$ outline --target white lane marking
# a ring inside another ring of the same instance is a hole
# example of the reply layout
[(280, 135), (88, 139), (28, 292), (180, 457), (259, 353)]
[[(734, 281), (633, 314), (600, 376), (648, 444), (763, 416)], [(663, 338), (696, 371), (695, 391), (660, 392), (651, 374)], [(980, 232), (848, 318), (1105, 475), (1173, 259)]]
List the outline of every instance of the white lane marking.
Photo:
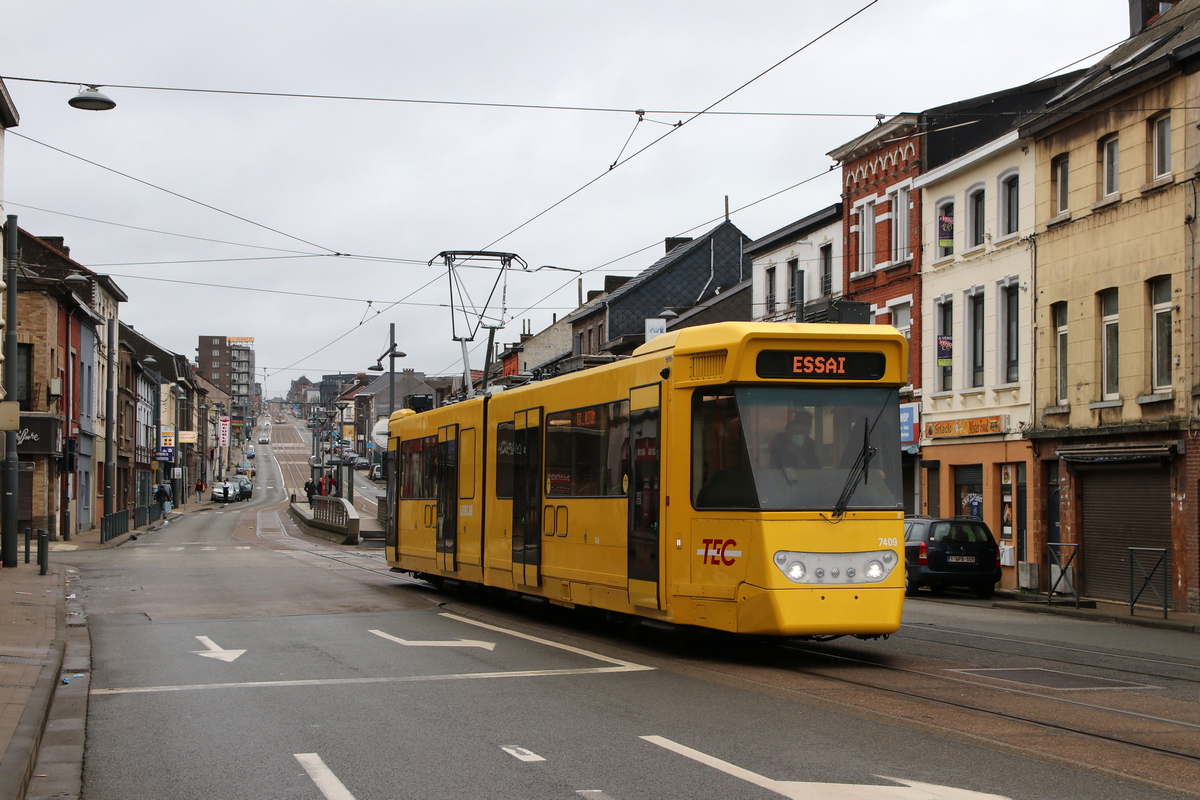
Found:
[(183, 551), (185, 547), (179, 546), (174, 546), (172, 547), (168, 547), (167, 550), (170, 551)]
[(202, 547), (201, 550), (204, 551), (214, 551), (218, 548), (214, 547)]
[(589, 800), (613, 800), (608, 795), (601, 790), (576, 790), (576, 794), (589, 798)]
[(356, 800), (349, 791), (316, 753), (293, 754), (327, 800)]
[(730, 775), (793, 800), (809, 800), (816, 797), (828, 800), (923, 800), (934, 798), (941, 800), (1011, 800), (1008, 797), (884, 776), (875, 776), (904, 785), (897, 786), (842, 784), (792, 781), (777, 781), (659, 736), (640, 736), (643, 740), (655, 744)]
[(235, 546), (234, 550), (250, 550), (252, 546)]
[(532, 762), (545, 761), (546, 759), (525, 748), (513, 745), (501, 746), (502, 750), (507, 753), (524, 762)]
[(655, 668), (606, 656), (579, 648), (553, 641), (542, 639), (537, 637), (444, 612), (440, 616), (510, 635), (612, 664), (616, 665), (622, 669), (611, 671), (641, 671), (654, 670)]
[(261, 688), (399, 683), (410, 682), (492, 679), (607, 674), (655, 669), (636, 665), (631, 668), (600, 667), (552, 670), (527, 670), (507, 672), (499, 672), (365, 678), (285, 680), (277, 681), (229, 682), (208, 684), (168, 685), (123, 688), (91, 689), (90, 695), (107, 695), (243, 688)]
[(407, 646), (438, 647), (476, 647), (493, 651), (495, 643), (481, 641), (460, 639), (452, 641), (417, 641), (407, 640), (391, 635), (379, 630), (371, 629), (369, 632), (385, 639)]
[(215, 644), (209, 637), (203, 636), (196, 636), (195, 638), (208, 649), (205, 651), (192, 651), (194, 654), (227, 662), (232, 662), (246, 652), (246, 649), (232, 650), (226, 650)]

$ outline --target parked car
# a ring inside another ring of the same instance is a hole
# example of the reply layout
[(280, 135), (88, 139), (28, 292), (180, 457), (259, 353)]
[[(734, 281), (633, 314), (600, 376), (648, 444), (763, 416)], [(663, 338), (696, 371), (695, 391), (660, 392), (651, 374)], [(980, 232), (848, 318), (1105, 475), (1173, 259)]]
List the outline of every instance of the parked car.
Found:
[(235, 469), (237, 475), (247, 474), (253, 467), (252, 463), (248, 461), (237, 462)]
[(1001, 577), (999, 548), (988, 526), (979, 519), (967, 517), (933, 518), (922, 516), (912, 516), (905, 519), (906, 594), (913, 595), (922, 586), (928, 586), (933, 593), (940, 593), (947, 586), (962, 586), (972, 589), (980, 599), (990, 598)]
[(234, 475), (231, 481), (237, 489), (238, 495), (237, 500), (248, 500), (252, 498), (253, 494), (253, 485), (250, 479), (244, 475)]
[(269, 436), (265, 435), (260, 435), (258, 439), (258, 444), (269, 444), (270, 442)]
[(240, 499), (238, 487), (228, 481), (220, 481), (213, 484), (211, 491), (211, 500), (215, 502), (233, 502)]
[(360, 470), (369, 468), (371, 465), (371, 460), (365, 457), (360, 456), (353, 458), (352, 464), (353, 468)]
[(369, 479), (373, 481), (383, 480), (384, 476), (382, 464), (375, 464), (370, 467), (368, 475)]

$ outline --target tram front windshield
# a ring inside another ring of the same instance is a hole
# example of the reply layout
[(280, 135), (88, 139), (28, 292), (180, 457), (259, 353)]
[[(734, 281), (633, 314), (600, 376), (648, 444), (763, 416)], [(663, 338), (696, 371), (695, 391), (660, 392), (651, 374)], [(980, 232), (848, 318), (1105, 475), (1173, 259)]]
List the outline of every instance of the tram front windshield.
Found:
[(850, 492), (846, 510), (901, 510), (902, 494), (898, 393), (895, 389), (773, 386), (747, 386), (695, 391), (692, 404), (692, 502), (696, 509), (810, 510), (832, 511)]

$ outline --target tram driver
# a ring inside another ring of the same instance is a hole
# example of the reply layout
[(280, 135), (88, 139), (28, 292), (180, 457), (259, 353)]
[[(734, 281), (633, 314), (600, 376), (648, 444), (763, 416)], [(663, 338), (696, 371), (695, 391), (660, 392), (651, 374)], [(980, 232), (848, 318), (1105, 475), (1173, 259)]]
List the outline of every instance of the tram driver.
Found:
[(777, 469), (820, 469), (821, 465), (814, 440), (811, 434), (813, 417), (811, 412), (801, 409), (787, 422), (783, 430), (775, 435), (769, 446), (771, 467)]

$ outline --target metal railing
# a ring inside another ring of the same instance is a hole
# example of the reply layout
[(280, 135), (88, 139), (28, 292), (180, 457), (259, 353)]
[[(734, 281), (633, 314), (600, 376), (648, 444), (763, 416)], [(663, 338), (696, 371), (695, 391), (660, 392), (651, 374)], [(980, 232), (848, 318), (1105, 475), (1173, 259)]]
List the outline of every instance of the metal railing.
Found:
[[(1049, 557), (1048, 562), (1050, 574), (1049, 578), (1053, 579), (1053, 583), (1049, 587), (1047, 593), (1047, 605), (1053, 605), (1054, 595), (1058, 588), (1065, 580), (1067, 589), (1074, 597), (1075, 608), (1080, 608), (1080, 596), (1071, 569), (1074, 560), (1078, 552), (1079, 544), (1069, 543), (1047, 543)], [(1061, 561), (1060, 553), (1055, 548), (1070, 548), (1070, 554), (1065, 563)], [(1058, 566), (1057, 575), (1054, 568)]]
[[(1168, 619), (1169, 575), (1169, 564), (1166, 560), (1167, 548), (1157, 548), (1129, 547), (1129, 585), (1130, 589), (1129, 600), (1130, 616), (1134, 615), (1134, 609), (1137, 601), (1148, 587), (1152, 590), (1161, 605), (1163, 618)], [(1157, 554), (1157, 559), (1148, 573), (1138, 554)], [(1153, 582), (1154, 576), (1161, 566), (1162, 590), (1161, 595)], [(1134, 593), (1135, 579), (1134, 571), (1135, 565), (1141, 573), (1142, 581), (1141, 586)]]
[(127, 509), (115, 513), (103, 516), (100, 521), (101, 535), (101, 542), (104, 543), (128, 532), (129, 528), (129, 513)]

